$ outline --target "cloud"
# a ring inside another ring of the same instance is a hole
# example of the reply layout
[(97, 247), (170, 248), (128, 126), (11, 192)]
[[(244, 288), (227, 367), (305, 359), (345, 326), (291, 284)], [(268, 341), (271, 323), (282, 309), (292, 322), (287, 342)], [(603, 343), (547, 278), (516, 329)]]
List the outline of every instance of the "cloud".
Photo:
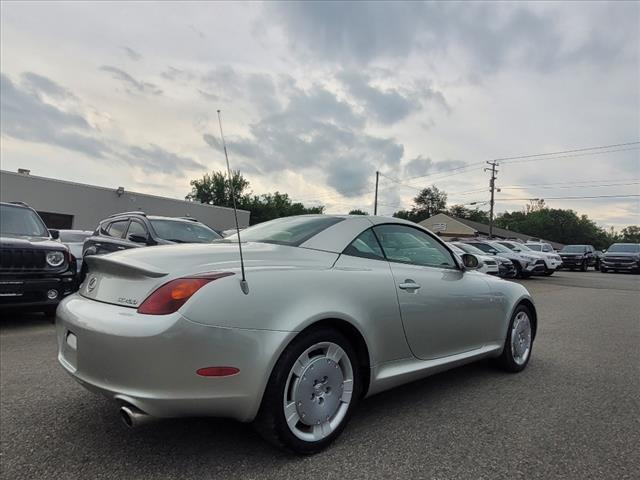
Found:
[(141, 54), (131, 48), (126, 46), (122, 46), (121, 49), (125, 52), (129, 59), (133, 60), (134, 61), (139, 61), (143, 58)]
[(185, 83), (194, 80), (195, 76), (191, 72), (181, 69), (176, 68), (172, 66), (168, 66), (166, 70), (160, 74), (165, 79), (174, 82), (181, 82)]
[[(284, 169), (295, 171), (321, 172), (326, 178), (326, 184), (341, 194), (350, 197), (359, 196), (366, 188), (377, 167), (396, 168), (404, 153), (404, 147), (391, 138), (374, 136), (364, 132), (365, 119), (355, 112), (351, 105), (338, 99), (334, 93), (319, 85), (315, 85), (305, 90), (294, 84), (287, 84), (289, 96), (283, 108), (272, 114), (266, 114), (250, 126), (250, 136), (230, 136), (227, 140), (229, 155), (242, 157), (245, 165), (266, 173), (273, 173)], [(203, 140), (210, 146), (220, 152), (221, 144), (217, 137), (210, 134), (204, 134)], [(268, 87), (269, 92), (275, 97), (279, 94)]]
[(34, 92), (46, 94), (53, 98), (62, 99), (71, 99), (76, 97), (68, 90), (47, 77), (31, 72), (26, 72), (21, 75), (22, 84)]
[[(27, 75), (27, 88), (22, 89), (17, 86), (4, 74), (0, 74), (1, 96), (0, 94), (1, 130), (3, 134), (23, 141), (48, 144), (79, 152), (95, 158), (102, 158), (110, 149), (99, 140), (91, 136), (92, 128), (84, 117), (76, 113), (64, 111), (55, 106), (45, 102), (30, 89), (34, 84), (34, 80), (41, 88), (43, 84), (51, 90), (49, 83), (41, 76), (34, 74)], [(58, 91), (60, 87), (55, 84), (53, 91)]]
[(35, 82), (41, 89), (60, 94), (68, 91), (62, 87), (37, 74), (30, 73), (22, 75), (26, 84), (22, 87), (13, 83), (5, 74), (0, 74), (1, 93), (0, 98), (1, 134), (24, 141), (47, 144), (83, 154), (92, 159), (107, 159), (107, 161), (122, 161), (150, 173), (162, 173), (179, 174), (185, 171), (206, 169), (204, 165), (191, 158), (176, 154), (154, 144), (144, 147), (130, 145), (111, 139), (108, 143), (99, 137), (99, 132), (92, 127), (83, 116), (77, 113), (65, 111), (44, 101), (31, 89)]
[(204, 165), (188, 157), (185, 157), (166, 150), (154, 144), (151, 144), (147, 147), (131, 146), (127, 148), (127, 155), (123, 158), (134, 166), (139, 167), (146, 171), (157, 173), (173, 174), (182, 173), (186, 170), (206, 170)]
[(406, 162), (403, 168), (403, 177), (414, 177), (426, 175), (430, 173), (434, 173), (456, 169), (464, 167), (466, 163), (459, 160), (448, 160), (435, 162), (430, 158), (426, 158), (420, 155)]
[(419, 110), (421, 106), (417, 103), (402, 95), (395, 89), (380, 90), (371, 86), (369, 82), (370, 80), (368, 76), (352, 72), (342, 72), (337, 76), (347, 88), (348, 92), (356, 99), (363, 102), (367, 112), (380, 122), (384, 124), (392, 124), (404, 119), (413, 111)]
[(110, 73), (112, 77), (122, 82), (129, 93), (147, 93), (155, 95), (160, 95), (163, 93), (161, 89), (154, 84), (149, 82), (139, 81), (123, 70), (112, 66), (105, 65), (100, 67), (100, 70)]
[[(541, 8), (535, 5), (518, 5), (514, 7), (488, 3), (452, 2), (272, 2), (265, 7), (267, 21), (280, 26), (292, 49), (309, 63), (317, 59), (344, 64), (365, 65), (381, 59), (396, 60), (406, 58), (413, 54), (433, 60), (456, 56), (474, 73), (494, 71), (509, 63), (515, 63), (521, 66), (545, 71), (563, 68), (566, 64), (586, 61), (601, 65), (609, 64), (629, 55), (637, 56), (637, 31), (638, 5), (616, 5), (604, 4), (599, 8), (600, 18), (605, 21), (588, 24), (591, 29), (587, 35), (571, 37), (570, 31), (581, 28), (573, 5), (561, 5)], [(575, 20), (565, 25), (558, 18), (568, 15)], [(612, 35), (608, 25), (616, 24), (616, 34)]]

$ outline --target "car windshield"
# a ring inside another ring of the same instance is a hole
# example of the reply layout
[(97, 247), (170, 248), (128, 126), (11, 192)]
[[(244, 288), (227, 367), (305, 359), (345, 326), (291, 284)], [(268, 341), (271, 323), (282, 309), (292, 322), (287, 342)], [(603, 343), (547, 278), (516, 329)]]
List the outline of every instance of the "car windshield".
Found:
[(10, 205), (0, 205), (0, 233), (4, 235), (42, 237), (49, 237), (49, 233), (44, 223), (38, 215), (32, 209)]
[(608, 253), (640, 253), (640, 244), (614, 244), (608, 249)]
[(538, 251), (538, 252), (542, 251), (542, 245), (538, 244), (530, 244), (525, 246), (527, 247), (527, 248), (534, 251)]
[(505, 253), (511, 253), (512, 250), (501, 244), (497, 242), (492, 242), (490, 245), (500, 252)]
[(493, 247), (494, 246), (484, 243), (476, 242), (471, 245), (479, 249), (484, 252), (492, 254), (496, 254), (498, 251), (498, 249)]
[(586, 246), (582, 245), (566, 245), (561, 251), (561, 252), (566, 253), (584, 253), (586, 250)]
[(496, 242), (496, 243), (492, 244), (497, 248), (496, 244), (499, 245), (503, 246), (512, 251), (516, 251), (517, 252), (522, 250), (519, 246), (508, 242)]
[(484, 252), (478, 248), (472, 245), (461, 243), (460, 243), (453, 244), (464, 252), (471, 254), (479, 255), (483, 255), (486, 253)]
[(217, 233), (199, 222), (164, 219), (150, 219), (151, 224), (157, 235), (163, 239), (179, 243), (209, 243), (222, 237)]
[(92, 232), (79, 232), (59, 230), (59, 238), (61, 242), (66, 243), (82, 243), (87, 238), (92, 235)]
[[(257, 242), (278, 244), (290, 246), (298, 246), (332, 225), (343, 221), (342, 218), (326, 216), (298, 216), (296, 217), (286, 217), (270, 221), (250, 227), (241, 232), (241, 240), (249, 242)], [(237, 240), (237, 235), (231, 235), (224, 240)]]

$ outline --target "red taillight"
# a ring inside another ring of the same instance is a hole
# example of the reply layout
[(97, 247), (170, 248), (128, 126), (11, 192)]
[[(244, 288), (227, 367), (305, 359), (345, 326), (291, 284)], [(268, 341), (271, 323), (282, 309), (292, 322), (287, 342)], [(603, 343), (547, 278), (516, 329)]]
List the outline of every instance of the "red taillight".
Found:
[(156, 290), (148, 297), (144, 301), (137, 310), (137, 313), (153, 315), (163, 315), (172, 313), (176, 311), (194, 294), (205, 285), (214, 280), (235, 274), (231, 272), (220, 272), (176, 279), (171, 281), (163, 285)]
[(237, 374), (240, 370), (235, 367), (219, 366), (221, 367), (206, 367), (198, 369), (196, 372), (198, 375), (208, 377), (218, 377), (229, 376)]

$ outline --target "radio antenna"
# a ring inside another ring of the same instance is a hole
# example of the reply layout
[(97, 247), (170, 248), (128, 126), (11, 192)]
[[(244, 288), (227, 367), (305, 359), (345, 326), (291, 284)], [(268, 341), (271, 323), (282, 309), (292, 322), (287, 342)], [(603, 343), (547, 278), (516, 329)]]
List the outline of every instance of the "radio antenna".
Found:
[(240, 231), (237, 212), (235, 188), (229, 162), (226, 144), (223, 132), (221, 118), (221, 110), (218, 109), (217, 112), (222, 143), (225, 156), (228, 175), (234, 215), (239, 250), (241, 271), (242, 278), (240, 284), (242, 292), (245, 294), (249, 294), (249, 287), (246, 279), (243, 255), (242, 248), (242, 244), (240, 236)]

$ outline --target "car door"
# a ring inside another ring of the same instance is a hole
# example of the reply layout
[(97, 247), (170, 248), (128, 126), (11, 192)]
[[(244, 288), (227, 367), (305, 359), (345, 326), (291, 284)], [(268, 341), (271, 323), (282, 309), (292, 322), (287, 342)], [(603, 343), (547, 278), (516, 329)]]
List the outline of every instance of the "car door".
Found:
[(94, 244), (95, 248), (95, 254), (106, 254), (125, 249), (130, 247), (123, 238), (129, 223), (129, 219), (125, 219), (121, 220), (116, 220), (108, 224), (104, 229), (104, 234), (100, 236), (100, 239)]
[(130, 247), (141, 247), (148, 246), (150, 241), (149, 233), (145, 225), (140, 221), (135, 219), (131, 219), (128, 228), (126, 232), (125, 239), (130, 243)]
[(500, 318), (497, 305), (484, 275), (474, 271), (462, 271), (450, 252), (440, 241), (423, 230), (406, 225), (387, 224), (374, 227), (374, 231), (390, 264), (396, 286), (401, 315), (408, 343), (415, 356), (422, 359), (440, 358), (476, 349), (496, 338), (496, 332)]

